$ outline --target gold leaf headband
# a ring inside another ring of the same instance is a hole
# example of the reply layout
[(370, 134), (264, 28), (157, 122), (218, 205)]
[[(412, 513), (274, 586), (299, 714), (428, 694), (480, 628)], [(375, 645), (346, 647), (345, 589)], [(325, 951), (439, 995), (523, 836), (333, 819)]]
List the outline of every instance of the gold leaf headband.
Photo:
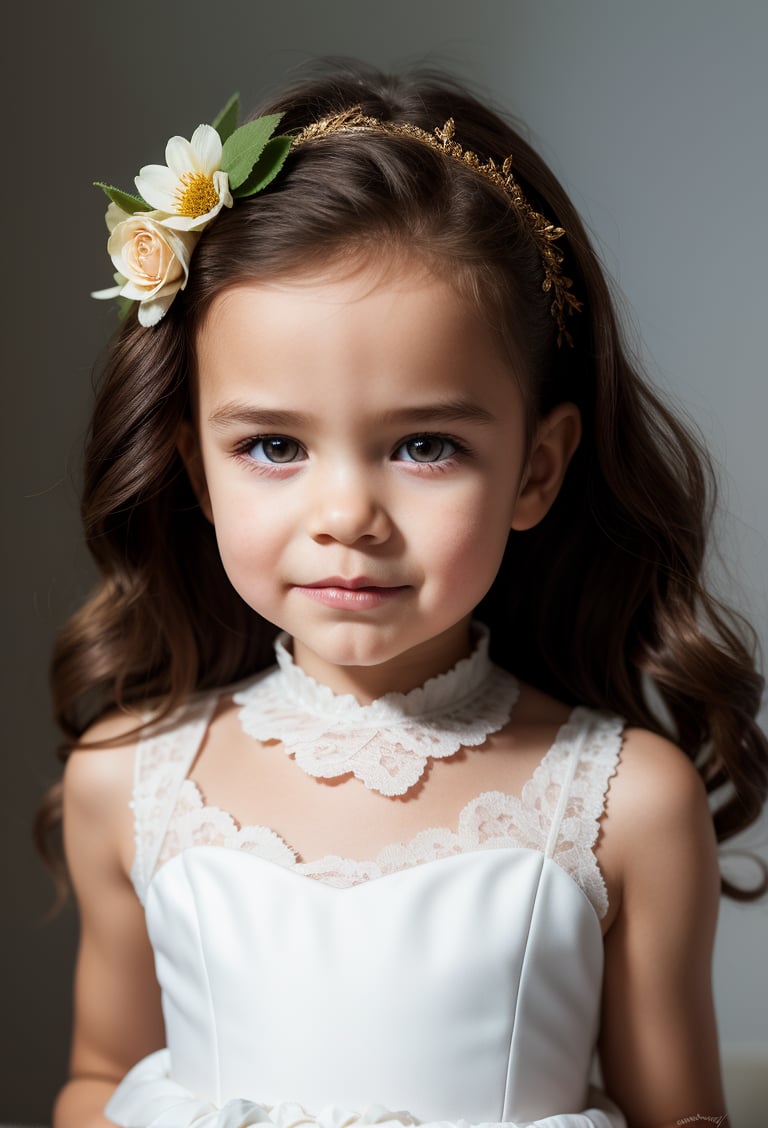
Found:
[(355, 106), (335, 114), (325, 117), (307, 126), (292, 139), (291, 149), (295, 149), (307, 142), (340, 133), (368, 132), (391, 136), (408, 137), (442, 153), (456, 162), (482, 176), (505, 193), (539, 252), (544, 273), (542, 291), (552, 295), (550, 311), (558, 330), (557, 345), (561, 346), (564, 340), (573, 348), (572, 338), (566, 327), (565, 316), (581, 310), (582, 304), (571, 291), (572, 280), (561, 272), (564, 254), (554, 243), (565, 234), (564, 228), (552, 224), (529, 204), (512, 172), (512, 158), (507, 156), (500, 168), (491, 157), (483, 161), (472, 150), (464, 150), (454, 138), (455, 126), (453, 118), (449, 118), (442, 127), (430, 133), (413, 124), (382, 121), (364, 114), (360, 106)]

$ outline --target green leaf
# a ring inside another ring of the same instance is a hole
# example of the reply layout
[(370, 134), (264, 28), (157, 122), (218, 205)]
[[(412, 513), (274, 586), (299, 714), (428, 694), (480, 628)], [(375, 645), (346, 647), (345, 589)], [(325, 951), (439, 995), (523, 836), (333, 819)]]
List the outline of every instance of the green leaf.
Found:
[(234, 133), (237, 128), (240, 107), (239, 94), (234, 93), (223, 108), (216, 116), (212, 124), (213, 128), (218, 132), (223, 144)]
[(256, 119), (241, 126), (224, 143), (220, 168), (228, 174), (231, 189), (239, 187), (248, 177), (280, 120), (283, 114), (275, 114)]
[(131, 215), (137, 212), (147, 211), (151, 210), (150, 206), (140, 197), (126, 192), (102, 182), (94, 182), (94, 186), (101, 188), (112, 202), (113, 202), (124, 211)]
[(232, 194), (237, 198), (245, 198), (259, 192), (269, 184), (281, 169), (291, 147), (291, 137), (279, 136), (269, 140), (247, 179)]
[(121, 296), (117, 297), (118, 311), (118, 316), (121, 321), (125, 320), (130, 314), (136, 304), (134, 300)]

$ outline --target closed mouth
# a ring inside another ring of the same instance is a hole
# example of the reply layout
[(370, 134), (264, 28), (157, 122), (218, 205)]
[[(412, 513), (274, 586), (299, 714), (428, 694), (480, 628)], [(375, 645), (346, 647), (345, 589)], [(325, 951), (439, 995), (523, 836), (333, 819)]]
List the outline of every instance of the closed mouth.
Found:
[(333, 588), (353, 591), (364, 590), (391, 590), (408, 586), (406, 585), (390, 584), (377, 581), (368, 577), (363, 576), (353, 578), (331, 577), (311, 583), (298, 585), (302, 587), (315, 589), (322, 588)]

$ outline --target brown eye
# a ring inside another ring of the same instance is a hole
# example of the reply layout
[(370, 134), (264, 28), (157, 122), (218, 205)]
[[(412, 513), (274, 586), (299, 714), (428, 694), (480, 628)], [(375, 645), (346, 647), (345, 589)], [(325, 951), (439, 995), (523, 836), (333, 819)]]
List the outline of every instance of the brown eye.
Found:
[(457, 447), (448, 439), (438, 435), (420, 435), (407, 440), (401, 444), (396, 453), (403, 460), (424, 463), (436, 462), (455, 453)]
[(268, 436), (256, 440), (248, 449), (249, 456), (255, 461), (278, 463), (288, 463), (298, 460), (302, 454), (302, 448), (297, 441), (287, 437), (279, 436)]

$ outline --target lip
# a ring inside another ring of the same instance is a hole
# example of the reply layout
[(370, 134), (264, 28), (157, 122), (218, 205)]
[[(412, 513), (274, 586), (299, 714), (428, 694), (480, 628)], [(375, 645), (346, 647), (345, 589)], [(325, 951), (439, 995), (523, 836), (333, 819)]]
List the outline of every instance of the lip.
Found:
[(322, 588), (335, 588), (351, 590), (358, 590), (363, 588), (370, 589), (384, 590), (398, 588), (405, 585), (394, 585), (381, 582), (366, 576), (347, 578), (333, 576), (312, 583), (296, 585), (305, 588), (315, 589)]
[(361, 611), (372, 610), (395, 599), (408, 589), (408, 585), (390, 585), (379, 583), (368, 577), (343, 578), (339, 577), (330, 577), (306, 585), (294, 585), (294, 590), (315, 602), (320, 603), (327, 607), (350, 611)]

